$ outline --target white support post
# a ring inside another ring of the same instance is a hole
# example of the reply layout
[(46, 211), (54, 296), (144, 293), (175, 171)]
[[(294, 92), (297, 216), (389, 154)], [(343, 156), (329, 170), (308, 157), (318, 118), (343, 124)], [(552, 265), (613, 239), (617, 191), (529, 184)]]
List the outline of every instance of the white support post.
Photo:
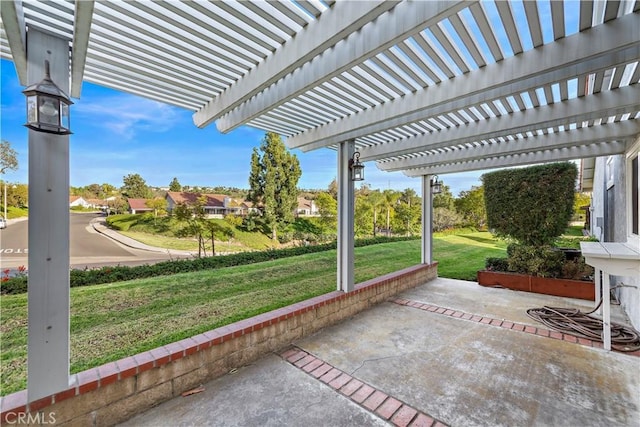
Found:
[(602, 293), (602, 302), (603, 300), (602, 309), (603, 313), (602, 317), (603, 323), (603, 346), (605, 350), (610, 351), (611, 349), (611, 332), (610, 309), (610, 275), (605, 271), (603, 273), (603, 277), (602, 284), (603, 282)]
[[(29, 212), (28, 235), (29, 251), (28, 328), (27, 397), (30, 402), (69, 388), (69, 341), (70, 333), (69, 286), (69, 137), (29, 130)], [(28, 34), (27, 76), (29, 85), (40, 81), (45, 77), (44, 60), (50, 61), (50, 76), (59, 88), (69, 94), (69, 41), (30, 28)]]
[(599, 304), (596, 314), (602, 315), (602, 304), (601, 300), (602, 294), (602, 281), (601, 279), (602, 275), (602, 271), (596, 268), (594, 269), (595, 289), (595, 301), (597, 305)]
[(432, 221), (432, 203), (431, 180), (431, 175), (422, 175), (422, 234), (421, 238), (422, 248), (422, 253), (421, 260), (422, 264), (430, 264), (433, 262), (432, 249), (432, 236), (433, 232)]
[(355, 145), (353, 141), (339, 143), (338, 152), (338, 175), (337, 179), (338, 191), (338, 216), (337, 220), (338, 224), (337, 237), (337, 291), (351, 292), (354, 288), (354, 187), (354, 183), (351, 179), (350, 174), (349, 162), (355, 151)]

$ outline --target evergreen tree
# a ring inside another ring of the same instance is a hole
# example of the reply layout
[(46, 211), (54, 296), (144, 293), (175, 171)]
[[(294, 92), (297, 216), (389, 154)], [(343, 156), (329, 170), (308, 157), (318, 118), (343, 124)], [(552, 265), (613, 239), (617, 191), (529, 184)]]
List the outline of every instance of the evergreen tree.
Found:
[(272, 239), (277, 240), (277, 227), (294, 221), (294, 211), (297, 205), (297, 184), (301, 175), (301, 171), (297, 157), (289, 153), (278, 134), (267, 132), (258, 149), (254, 148), (251, 160), (251, 169), (249, 179), (250, 190), (247, 199), (255, 204), (261, 212), (264, 220), (272, 232)]
[(151, 196), (151, 192), (144, 179), (138, 174), (130, 174), (122, 178), (123, 182), (122, 193), (128, 198), (148, 198)]
[(174, 192), (178, 192), (182, 191), (182, 187), (177, 178), (178, 177), (174, 177), (169, 186), (169, 191)]

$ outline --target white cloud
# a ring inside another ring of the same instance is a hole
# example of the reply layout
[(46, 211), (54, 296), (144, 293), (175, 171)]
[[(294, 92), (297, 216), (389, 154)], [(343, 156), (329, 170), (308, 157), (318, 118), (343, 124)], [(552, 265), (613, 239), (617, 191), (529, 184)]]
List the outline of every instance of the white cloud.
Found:
[(105, 128), (127, 141), (135, 137), (138, 132), (163, 132), (168, 130), (181, 120), (179, 110), (174, 107), (154, 101), (126, 94), (120, 94), (79, 102), (75, 105), (76, 120), (89, 120), (94, 124)]

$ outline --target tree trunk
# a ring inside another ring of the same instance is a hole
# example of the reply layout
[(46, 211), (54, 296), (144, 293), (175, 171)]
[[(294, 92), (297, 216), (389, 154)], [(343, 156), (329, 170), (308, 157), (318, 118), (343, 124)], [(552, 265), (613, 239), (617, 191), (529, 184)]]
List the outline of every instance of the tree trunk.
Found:
[(377, 212), (374, 206), (373, 213), (373, 237), (376, 237), (377, 219)]
[(215, 246), (214, 237), (214, 233), (212, 230), (211, 235), (212, 251), (212, 256), (215, 256)]

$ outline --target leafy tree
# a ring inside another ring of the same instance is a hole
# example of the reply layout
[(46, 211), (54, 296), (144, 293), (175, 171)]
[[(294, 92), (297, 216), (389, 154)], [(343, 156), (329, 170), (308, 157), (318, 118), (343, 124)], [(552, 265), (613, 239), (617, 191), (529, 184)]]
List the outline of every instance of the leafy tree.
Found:
[(125, 212), (127, 208), (128, 204), (127, 203), (123, 197), (118, 196), (114, 199), (107, 202), (107, 205), (110, 213), (115, 214), (120, 214)]
[(482, 186), (473, 186), (470, 190), (460, 192), (459, 197), (455, 201), (455, 206), (458, 213), (461, 214), (467, 224), (477, 228), (484, 228), (486, 225), (486, 213), (484, 195), (484, 190)]
[(442, 192), (433, 196), (433, 208), (445, 208), (452, 211), (455, 211), (455, 201), (453, 195), (450, 190), (449, 186), (442, 184)]
[(334, 178), (329, 184), (327, 192), (336, 200), (337, 200), (338, 190), (337, 180)]
[(448, 209), (443, 207), (433, 208), (433, 231), (440, 231), (452, 228), (461, 222), (461, 218), (459, 214), (453, 210)]
[(254, 148), (251, 160), (251, 169), (249, 179), (250, 190), (247, 199), (255, 204), (261, 212), (266, 224), (271, 230), (273, 240), (277, 241), (277, 225), (285, 225), (294, 221), (294, 210), (297, 205), (297, 184), (301, 174), (299, 162), (296, 156), (289, 153), (279, 135), (271, 132), (267, 132), (259, 148)]
[(144, 179), (138, 174), (130, 174), (122, 178), (124, 184), (122, 190), (123, 195), (129, 198), (150, 198), (151, 192)]
[(328, 192), (322, 192), (317, 195), (315, 201), (320, 217), (320, 222), (324, 233), (336, 233), (337, 227), (337, 202)]
[(357, 236), (365, 236), (373, 234), (373, 208), (367, 196), (362, 195), (357, 195), (355, 202), (354, 231)]
[(26, 207), (28, 204), (28, 186), (25, 184), (7, 184), (7, 203), (9, 206), (20, 207)]
[(174, 177), (170, 183), (169, 186), (169, 191), (175, 192), (179, 192), (182, 191), (182, 187), (177, 178), (178, 177)]
[(0, 143), (0, 174), (4, 175), (9, 169), (14, 171), (18, 169), (17, 153), (11, 146), (10, 142), (3, 139)]
[(584, 220), (585, 216), (585, 211), (582, 207), (589, 206), (591, 202), (591, 196), (587, 193), (576, 192), (574, 204), (573, 209), (573, 217), (579, 219)]
[(390, 233), (391, 225), (391, 217), (397, 202), (401, 194), (396, 191), (388, 189), (383, 192), (383, 201), (382, 203), (386, 211), (386, 225), (387, 233)]
[(380, 206), (383, 204), (384, 198), (383, 194), (378, 190), (373, 190), (375, 191), (371, 191), (367, 197), (367, 200), (372, 210), (372, 215), (373, 235), (375, 238), (378, 227), (377, 220), (377, 216)]
[(156, 223), (157, 217), (159, 213), (166, 213), (167, 203), (166, 199), (162, 198), (154, 198), (146, 201), (145, 205), (153, 210), (154, 216), (154, 226)]

